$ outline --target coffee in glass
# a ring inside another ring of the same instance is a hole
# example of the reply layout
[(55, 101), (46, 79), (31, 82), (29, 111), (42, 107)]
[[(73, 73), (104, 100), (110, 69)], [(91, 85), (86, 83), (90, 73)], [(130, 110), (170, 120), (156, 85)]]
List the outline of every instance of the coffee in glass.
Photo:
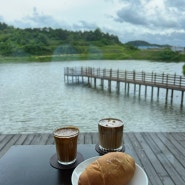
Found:
[(79, 129), (77, 127), (71, 126), (67, 126), (65, 127), (59, 128), (54, 131), (54, 137), (56, 146), (56, 150), (58, 159), (58, 163), (62, 164), (63, 165), (68, 165), (73, 163), (76, 161), (77, 151), (77, 142), (79, 133)]
[(123, 128), (124, 126), (122, 121), (118, 119), (112, 118), (104, 118), (106, 119), (101, 119), (98, 124), (99, 138), (99, 148), (103, 151), (109, 152), (114, 151), (121, 151), (123, 146)]

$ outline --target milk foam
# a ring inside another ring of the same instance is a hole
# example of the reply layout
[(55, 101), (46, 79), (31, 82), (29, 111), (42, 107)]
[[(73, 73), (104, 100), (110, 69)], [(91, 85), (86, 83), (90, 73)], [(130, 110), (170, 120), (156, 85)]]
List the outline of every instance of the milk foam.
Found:
[(73, 136), (78, 134), (78, 130), (77, 129), (69, 128), (63, 128), (56, 130), (54, 133), (54, 135), (61, 137), (68, 137)]
[(108, 127), (118, 127), (123, 125), (123, 122), (121, 120), (113, 119), (104, 119), (99, 122), (99, 123), (101, 126)]

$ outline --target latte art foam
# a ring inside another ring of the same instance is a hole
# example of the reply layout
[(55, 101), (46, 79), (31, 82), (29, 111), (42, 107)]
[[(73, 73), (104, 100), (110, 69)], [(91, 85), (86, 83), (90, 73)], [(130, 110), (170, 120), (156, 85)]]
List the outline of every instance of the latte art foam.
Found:
[(115, 119), (110, 119), (112, 118), (108, 119), (103, 119), (98, 123), (102, 126), (107, 127), (119, 127), (123, 125), (123, 122), (121, 120)]

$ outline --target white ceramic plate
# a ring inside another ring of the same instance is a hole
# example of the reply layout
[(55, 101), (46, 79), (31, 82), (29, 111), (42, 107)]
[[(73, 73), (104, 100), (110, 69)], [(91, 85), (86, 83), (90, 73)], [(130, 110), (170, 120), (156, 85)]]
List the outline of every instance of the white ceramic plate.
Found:
[[(79, 177), (83, 171), (84, 171), (87, 166), (94, 161), (99, 158), (98, 156), (96, 157), (90, 158), (84, 161), (77, 166), (74, 170), (72, 174), (71, 181), (72, 181), (72, 185), (78, 185), (78, 181)], [(148, 179), (146, 174), (144, 170), (137, 164), (136, 165), (136, 170), (134, 176), (129, 184), (130, 185), (148, 185)]]

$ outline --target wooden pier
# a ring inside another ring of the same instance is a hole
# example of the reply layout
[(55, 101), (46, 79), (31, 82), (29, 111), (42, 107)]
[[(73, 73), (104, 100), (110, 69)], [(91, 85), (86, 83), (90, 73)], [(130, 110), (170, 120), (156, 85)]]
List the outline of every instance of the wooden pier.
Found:
[(98, 86), (97, 85), (97, 78), (98, 80), (99, 78), (101, 87), (104, 88), (104, 80), (108, 81), (108, 89), (110, 93), (112, 88), (111, 84), (113, 81), (116, 82), (116, 87), (118, 94), (120, 91), (120, 83), (124, 83), (125, 85), (125, 92), (127, 89), (129, 93), (130, 84), (134, 84), (134, 93), (136, 90), (136, 85), (140, 86), (139, 87), (139, 97), (141, 93), (141, 86), (145, 86), (145, 96), (147, 93), (147, 87), (150, 86), (151, 88), (151, 98), (153, 98), (154, 90), (154, 88), (157, 88), (157, 97), (159, 97), (161, 87), (162, 88), (166, 90), (166, 97), (165, 99), (167, 103), (168, 98), (169, 90), (171, 90), (171, 102), (173, 101), (174, 91), (180, 91), (181, 93), (181, 98), (180, 103), (182, 107), (183, 105), (184, 100), (185, 82), (185, 78), (184, 76), (167, 74), (161, 73), (163, 74), (151, 73), (142, 72), (130, 71), (123, 71), (119, 70), (105, 69), (86, 67), (67, 67), (65, 68), (64, 69), (64, 78), (65, 82), (69, 83), (70, 81), (79, 83), (80, 82), (85, 82), (85, 78), (87, 79), (87, 83), (90, 84), (94, 83), (94, 87)]
[[(125, 151), (134, 157), (136, 161), (146, 172), (149, 179), (149, 185), (185, 185), (185, 174), (184, 176), (185, 168), (185, 132), (126, 132), (123, 139), (125, 146)], [(43, 134), (37, 133), (35, 134), (0, 134), (0, 158), (4, 155), (11, 146), (16, 145), (53, 145), (54, 143), (53, 135), (49, 133)], [(78, 140), (78, 144), (98, 144), (98, 133), (80, 133)]]

